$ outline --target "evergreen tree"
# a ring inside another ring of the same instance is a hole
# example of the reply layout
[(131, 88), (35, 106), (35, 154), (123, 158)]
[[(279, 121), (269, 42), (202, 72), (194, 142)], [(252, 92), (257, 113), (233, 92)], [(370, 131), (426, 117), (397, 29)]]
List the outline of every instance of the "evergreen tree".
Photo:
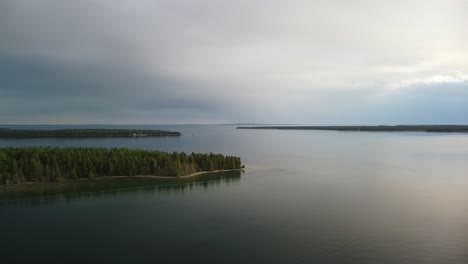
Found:
[(18, 183), (28, 181), (58, 181), (62, 179), (74, 179), (84, 177), (92, 177), (148, 174), (164, 176), (181, 176), (200, 171), (206, 171), (228, 169), (238, 169), (242, 167), (240, 158), (231, 156), (224, 156), (220, 154), (200, 154), (192, 153), (188, 155), (184, 153), (166, 153), (157, 151), (135, 150), (120, 148), (107, 149), (103, 148), (66, 148), (32, 147), (30, 148), (0, 148), (0, 184)]
[(30, 162), (31, 172), (31, 180), (35, 181), (39, 181), (42, 180), (43, 173), (43, 169), (42, 165), (38, 159), (34, 158), (32, 158)]

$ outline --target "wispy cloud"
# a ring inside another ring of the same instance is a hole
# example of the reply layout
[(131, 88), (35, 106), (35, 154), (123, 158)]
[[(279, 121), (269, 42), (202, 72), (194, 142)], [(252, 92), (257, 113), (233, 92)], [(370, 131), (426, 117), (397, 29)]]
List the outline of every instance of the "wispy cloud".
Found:
[(388, 85), (388, 88), (393, 89), (408, 88), (420, 85), (440, 84), (449, 83), (447, 84), (454, 83), (462, 83), (468, 80), (468, 75), (460, 72), (455, 72), (455, 73), (444, 75), (435, 75), (422, 78), (405, 79), (401, 80), (396, 83), (392, 83)]

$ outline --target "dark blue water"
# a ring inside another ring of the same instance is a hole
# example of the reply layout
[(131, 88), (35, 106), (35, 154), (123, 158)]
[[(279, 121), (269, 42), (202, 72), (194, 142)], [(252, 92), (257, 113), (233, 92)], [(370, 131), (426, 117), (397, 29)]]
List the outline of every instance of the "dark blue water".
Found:
[(117, 128), (155, 128), (181, 131), (184, 136), (161, 138), (52, 139), (0, 140), (1, 146), (93, 146), (155, 149), (167, 151), (214, 152), (240, 156), (248, 170), (234, 180), (210, 180), (210, 185), (187, 183), (188, 188), (142, 188), (91, 193), (61, 197), (40, 197), (0, 201), (1, 252), (2, 263), (25, 262), (70, 262), (223, 263), (468, 263), (468, 135), (458, 134), (346, 132), (326, 131), (235, 130), (233, 126), (207, 126), (181, 125), (177, 126), (111, 126)]

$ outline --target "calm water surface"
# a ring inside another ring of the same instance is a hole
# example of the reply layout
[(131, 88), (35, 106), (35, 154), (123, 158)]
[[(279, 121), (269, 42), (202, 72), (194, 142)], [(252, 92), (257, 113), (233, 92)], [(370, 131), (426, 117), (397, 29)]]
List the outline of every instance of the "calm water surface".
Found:
[(130, 180), (112, 183), (104, 188), (92, 186), (71, 195), (59, 191), (31, 197), (0, 199), (0, 225), (2, 229), (0, 243), (1, 263), (32, 262), (175, 263), (460, 263), (468, 263), (468, 135), (460, 134), (343, 132), (325, 131), (236, 130), (234, 126), (194, 126), (116, 126), (112, 127), (171, 129), (183, 132), (183, 137), (150, 138), (58, 139), (0, 140), (0, 146), (93, 146), (155, 149), (164, 151), (215, 152), (240, 156), (248, 169), (243, 173), (205, 176), (185, 182), (171, 182), (159, 183)]

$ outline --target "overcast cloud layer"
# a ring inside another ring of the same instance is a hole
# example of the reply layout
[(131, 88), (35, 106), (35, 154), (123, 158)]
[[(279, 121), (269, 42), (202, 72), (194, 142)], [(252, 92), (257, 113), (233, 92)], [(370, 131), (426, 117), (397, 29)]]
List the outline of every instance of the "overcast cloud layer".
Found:
[(378, 1), (371, 0), (341, 1), (211, 0), (70, 1), (52, 0), (1, 0), (0, 5), (0, 124), (87, 123), (218, 123), (241, 122), (335, 124), (468, 123), (468, 0)]

